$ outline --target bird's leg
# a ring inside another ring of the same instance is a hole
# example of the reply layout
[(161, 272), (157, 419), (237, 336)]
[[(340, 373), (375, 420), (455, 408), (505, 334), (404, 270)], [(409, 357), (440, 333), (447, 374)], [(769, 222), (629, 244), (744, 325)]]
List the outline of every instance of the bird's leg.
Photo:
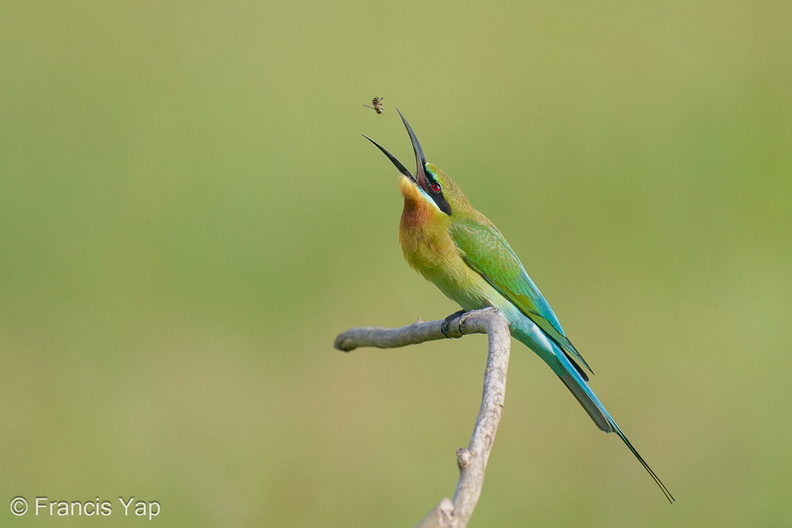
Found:
[[(447, 338), (458, 337), (462, 336), (450, 336), (448, 332), (450, 324), (454, 319), (459, 318), (466, 313), (466, 310), (460, 310), (453, 313), (446, 317), (441, 325), (441, 331), (443, 335)], [(461, 318), (457, 333), (461, 334)]]

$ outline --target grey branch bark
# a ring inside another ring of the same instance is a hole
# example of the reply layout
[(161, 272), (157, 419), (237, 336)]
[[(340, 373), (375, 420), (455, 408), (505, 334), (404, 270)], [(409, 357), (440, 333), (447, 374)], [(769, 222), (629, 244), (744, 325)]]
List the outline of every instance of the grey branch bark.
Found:
[(362, 327), (350, 329), (337, 337), (335, 343), (337, 349), (347, 352), (359, 347), (392, 348), (475, 333), (486, 333), (488, 337), (488, 357), (485, 371), (482, 402), (468, 447), (457, 450), (457, 463), (460, 474), (453, 500), (445, 498), (420, 521), (416, 528), (466, 528), (481, 493), (486, 466), (498, 426), (505, 398), (505, 391), (510, 349), (510, 333), (507, 321), (499, 312), (490, 308), (452, 315), (445, 321), (420, 322), (400, 328)]

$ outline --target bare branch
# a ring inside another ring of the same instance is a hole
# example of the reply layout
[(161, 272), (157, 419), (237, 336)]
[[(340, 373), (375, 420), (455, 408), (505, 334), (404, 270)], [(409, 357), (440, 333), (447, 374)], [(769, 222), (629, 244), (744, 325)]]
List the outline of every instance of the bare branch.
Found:
[(400, 328), (361, 327), (348, 330), (336, 337), (335, 346), (338, 350), (349, 351), (365, 346), (384, 348), (391, 348), (451, 337), (459, 337), (473, 333), (486, 333), (488, 337), (488, 358), (485, 372), (482, 402), (468, 447), (457, 450), (457, 462), (460, 474), (453, 501), (445, 498), (418, 523), (417, 528), (466, 528), (481, 493), (487, 461), (493, 444), (505, 398), (505, 390), (510, 350), (510, 334), (507, 320), (493, 307), (480, 310), (454, 314), (443, 321), (420, 322)]

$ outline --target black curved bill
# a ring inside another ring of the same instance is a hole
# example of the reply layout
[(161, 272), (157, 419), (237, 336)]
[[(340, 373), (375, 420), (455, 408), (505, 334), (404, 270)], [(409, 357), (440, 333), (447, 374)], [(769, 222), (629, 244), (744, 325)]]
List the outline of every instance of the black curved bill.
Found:
[(360, 134), (365, 138), (375, 145), (380, 151), (386, 155), (391, 162), (395, 165), (399, 172), (409, 178), (413, 182), (417, 183), (416, 179), (402, 163), (392, 154), (386, 149), (376, 142), (376, 141), (364, 134)]
[(397, 107), (396, 110), (403, 122), (407, 130), (410, 137), (416, 160), (417, 171), (416, 175), (418, 180), (420, 181), (425, 179), (425, 174), (424, 170), (426, 163), (425, 157), (421, 146), (413, 130), (406, 119)]
[(416, 158), (417, 176), (415, 176), (392, 154), (386, 149), (369, 137), (364, 134), (360, 134), (376, 146), (379, 150), (385, 154), (401, 173), (417, 184), (421, 185), (421, 182), (425, 182), (426, 178), (425, 170), (426, 160), (421, 146), (413, 130), (401, 112), (396, 107), (396, 110), (403, 122), (409, 135)]

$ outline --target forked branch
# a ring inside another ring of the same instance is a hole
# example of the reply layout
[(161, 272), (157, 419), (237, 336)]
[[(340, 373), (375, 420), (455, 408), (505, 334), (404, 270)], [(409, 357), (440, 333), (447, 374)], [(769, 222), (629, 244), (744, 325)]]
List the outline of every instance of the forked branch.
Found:
[(335, 341), (335, 348), (347, 352), (359, 347), (393, 348), (451, 337), (455, 338), (474, 333), (486, 333), (488, 337), (488, 357), (485, 371), (482, 402), (468, 447), (457, 449), (457, 463), (460, 473), (453, 500), (445, 498), (418, 523), (417, 528), (463, 528), (467, 526), (482, 490), (486, 466), (498, 426), (504, 402), (510, 347), (510, 334), (507, 321), (499, 312), (491, 308), (455, 314), (443, 321), (420, 322), (400, 328), (362, 327), (354, 328), (340, 334)]

